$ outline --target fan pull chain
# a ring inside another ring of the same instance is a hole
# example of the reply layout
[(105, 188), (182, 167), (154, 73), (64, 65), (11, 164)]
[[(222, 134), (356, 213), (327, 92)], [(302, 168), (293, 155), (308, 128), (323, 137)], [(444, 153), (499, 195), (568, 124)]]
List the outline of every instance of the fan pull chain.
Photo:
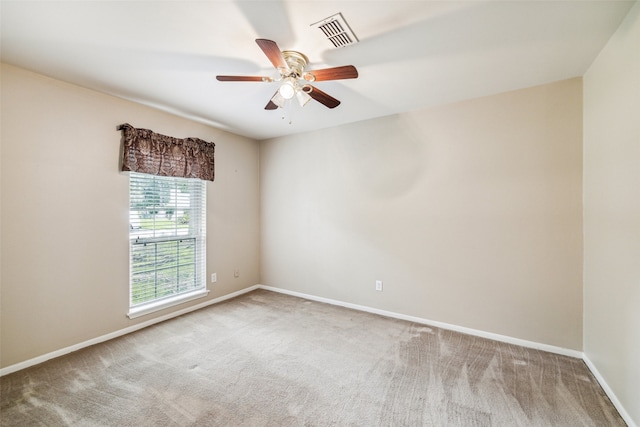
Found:
[(282, 119), (285, 120), (288, 113), (289, 119), (288, 124), (292, 126), (293, 120), (293, 108), (295, 108), (291, 105), (294, 103), (290, 99), (286, 104), (285, 109), (284, 107), (283, 112)]

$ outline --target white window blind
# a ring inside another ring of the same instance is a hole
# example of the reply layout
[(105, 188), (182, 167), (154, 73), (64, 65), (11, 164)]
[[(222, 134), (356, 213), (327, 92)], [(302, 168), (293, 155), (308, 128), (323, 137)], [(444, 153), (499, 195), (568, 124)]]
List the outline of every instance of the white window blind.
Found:
[(205, 289), (206, 251), (206, 189), (205, 182), (197, 179), (166, 177), (130, 172), (130, 310), (140, 309), (167, 300), (175, 300), (177, 296), (190, 294), (196, 291)]

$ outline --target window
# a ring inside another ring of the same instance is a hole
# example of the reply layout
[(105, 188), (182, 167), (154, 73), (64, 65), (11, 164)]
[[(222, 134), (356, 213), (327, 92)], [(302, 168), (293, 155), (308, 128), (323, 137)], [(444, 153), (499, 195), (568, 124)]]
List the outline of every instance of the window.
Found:
[(167, 177), (130, 172), (130, 206), (129, 210), (130, 228), (130, 307), (129, 318), (137, 317), (179, 303), (203, 296), (207, 294), (205, 277), (206, 223), (206, 189), (205, 182), (198, 179)]

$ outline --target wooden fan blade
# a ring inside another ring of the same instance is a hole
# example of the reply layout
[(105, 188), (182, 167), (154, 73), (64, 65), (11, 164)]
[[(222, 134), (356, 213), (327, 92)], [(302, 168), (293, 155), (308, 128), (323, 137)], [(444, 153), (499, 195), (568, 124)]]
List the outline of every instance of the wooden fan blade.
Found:
[(266, 106), (265, 105), (265, 110), (275, 110), (279, 108), (277, 105), (270, 100)]
[(270, 77), (256, 76), (235, 76), (223, 75), (219, 75), (215, 77), (219, 81), (242, 81), (247, 82), (251, 81), (266, 82), (270, 82), (274, 80)]
[(275, 97), (278, 92), (277, 90), (276, 92), (269, 102), (267, 104), (265, 107), (265, 110), (275, 110), (279, 108), (278, 105), (273, 102), (273, 98)]
[(358, 72), (356, 68), (350, 64), (346, 66), (342, 66), (311, 71), (304, 73), (303, 78), (309, 82), (318, 81), (336, 80), (343, 79), (352, 79), (358, 77)]
[[(313, 86), (309, 85), (305, 85), (303, 90), (310, 96), (317, 101), (321, 103), (327, 107), (332, 109), (340, 105), (340, 101), (334, 98), (322, 91)], [(311, 89), (310, 91), (305, 88)]]
[(289, 67), (285, 60), (283, 55), (277, 44), (273, 41), (265, 39), (256, 39), (256, 42), (274, 66), (277, 70), (283, 69), (288, 71)]

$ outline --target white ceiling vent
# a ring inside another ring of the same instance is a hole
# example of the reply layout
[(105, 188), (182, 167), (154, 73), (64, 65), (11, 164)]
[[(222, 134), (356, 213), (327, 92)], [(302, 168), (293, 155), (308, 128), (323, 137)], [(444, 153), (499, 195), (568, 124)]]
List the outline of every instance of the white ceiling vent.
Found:
[(357, 43), (358, 39), (353, 32), (340, 12), (336, 14), (322, 20), (311, 25), (320, 29), (330, 42), (337, 48), (343, 47), (352, 44)]

